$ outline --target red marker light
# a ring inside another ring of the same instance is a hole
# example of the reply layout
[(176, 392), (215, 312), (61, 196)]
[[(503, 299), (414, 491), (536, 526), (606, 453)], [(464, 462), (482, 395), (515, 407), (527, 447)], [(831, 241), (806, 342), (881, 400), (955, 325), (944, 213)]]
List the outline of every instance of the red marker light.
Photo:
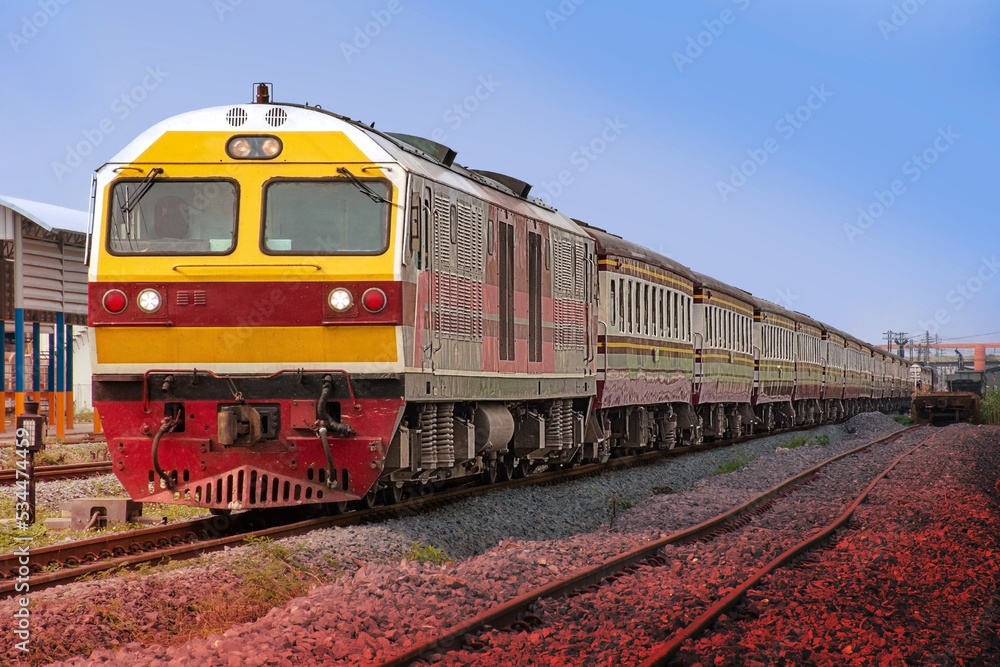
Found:
[(370, 288), (363, 293), (362, 300), (362, 304), (366, 310), (372, 313), (379, 313), (387, 306), (387, 296), (380, 288)]
[(120, 290), (114, 289), (107, 291), (103, 298), (103, 305), (106, 310), (113, 314), (121, 313), (127, 307), (127, 296)]

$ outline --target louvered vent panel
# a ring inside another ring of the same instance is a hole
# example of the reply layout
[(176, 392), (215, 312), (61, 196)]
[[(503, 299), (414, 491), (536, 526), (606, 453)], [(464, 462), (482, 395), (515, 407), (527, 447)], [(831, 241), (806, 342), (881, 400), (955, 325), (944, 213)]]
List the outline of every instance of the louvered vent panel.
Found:
[(573, 269), (574, 265), (573, 252), (573, 245), (570, 241), (556, 240), (552, 244), (553, 260), (554, 292), (557, 297), (572, 297), (574, 293), (574, 286), (575, 282)]
[(438, 329), (441, 334), (474, 340), (483, 340), (483, 288), (482, 283), (440, 273), (437, 277), (438, 309)]
[(586, 344), (586, 309), (584, 303), (560, 300), (555, 300), (554, 305), (554, 341), (556, 349), (583, 348)]
[(452, 267), (451, 253), (450, 202), (448, 196), (436, 192), (434, 205), (435, 247), (436, 256), (435, 261), (438, 270), (448, 270)]
[(242, 126), (248, 120), (248, 115), (245, 109), (237, 107), (229, 110), (226, 115), (226, 120), (231, 126), (238, 127)]
[(577, 299), (584, 299), (585, 293), (585, 282), (587, 274), (586, 265), (587, 261), (585, 244), (578, 242), (573, 245), (574, 250), (573, 257), (575, 264), (575, 268), (572, 296)]
[(480, 280), (483, 279), (484, 258), (483, 247), (483, 214), (482, 210), (460, 201), (457, 206), (458, 212), (458, 222), (457, 269), (459, 274)]
[(274, 127), (278, 127), (284, 124), (287, 118), (287, 114), (285, 110), (280, 108), (272, 108), (265, 114), (265, 119), (268, 124)]

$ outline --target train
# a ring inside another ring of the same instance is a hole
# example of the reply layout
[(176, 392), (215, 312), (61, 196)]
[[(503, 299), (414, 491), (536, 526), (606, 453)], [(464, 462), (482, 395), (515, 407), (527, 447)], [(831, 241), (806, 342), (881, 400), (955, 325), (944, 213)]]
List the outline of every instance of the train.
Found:
[(905, 361), (842, 331), (724, 283), (604, 229), (570, 217), (530, 194), (530, 185), (509, 175), (460, 166), (452, 148), (417, 136), (386, 132), (315, 106), (272, 102), (272, 85), (256, 84), (251, 102), (185, 112), (146, 130), (95, 172), (92, 191), (88, 309), (92, 332), (93, 400), (103, 424), (115, 473), (135, 501), (195, 505), (215, 512), (316, 504), (340, 508), (398, 501), (458, 481), (496, 481), (627, 453), (687, 446), (794, 426), (838, 421), (865, 410), (906, 410), (912, 390)]

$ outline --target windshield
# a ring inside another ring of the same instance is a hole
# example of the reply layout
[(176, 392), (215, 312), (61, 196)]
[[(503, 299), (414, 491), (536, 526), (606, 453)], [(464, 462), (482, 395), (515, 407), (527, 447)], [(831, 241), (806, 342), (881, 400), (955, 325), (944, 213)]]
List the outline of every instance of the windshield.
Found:
[(237, 194), (235, 185), (228, 181), (182, 181), (158, 179), (144, 183), (137, 181), (119, 182), (114, 186), (109, 204), (111, 222), (108, 233), (108, 248), (112, 254), (180, 255), (225, 254), (234, 248), (237, 213)]
[[(284, 253), (314, 255), (339, 254), (380, 254), (387, 249), (389, 185), (383, 181), (375, 180), (362, 181), (370, 193), (364, 191), (351, 181), (320, 181), (276, 181), (268, 184), (265, 191), (265, 210), (263, 236), (263, 250), (270, 254)], [(370, 194), (376, 194), (382, 201), (376, 201)]]

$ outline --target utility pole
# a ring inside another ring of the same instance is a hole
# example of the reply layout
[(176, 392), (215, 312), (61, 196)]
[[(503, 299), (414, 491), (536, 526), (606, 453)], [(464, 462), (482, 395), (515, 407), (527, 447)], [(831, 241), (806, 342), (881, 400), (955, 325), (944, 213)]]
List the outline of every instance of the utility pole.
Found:
[[(898, 347), (898, 353), (900, 357), (905, 358), (905, 349), (909, 341), (905, 332), (895, 332), (895, 342)], [(911, 346), (910, 359), (912, 362), (912, 348)]]
[(929, 331), (925, 331), (924, 359), (925, 363), (930, 364), (930, 336)]
[(893, 341), (894, 332), (890, 330), (883, 334), (886, 338), (886, 348), (891, 354)]

